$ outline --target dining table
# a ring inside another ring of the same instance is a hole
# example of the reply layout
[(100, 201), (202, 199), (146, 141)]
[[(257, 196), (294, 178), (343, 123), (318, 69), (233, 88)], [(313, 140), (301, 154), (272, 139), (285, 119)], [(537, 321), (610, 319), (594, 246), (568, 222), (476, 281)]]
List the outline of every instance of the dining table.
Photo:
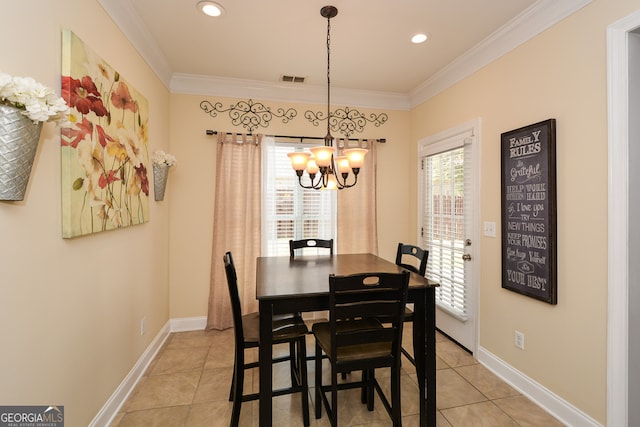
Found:
[[(259, 305), (260, 328), (259, 335), (259, 426), (272, 426), (272, 359), (273, 355), (272, 340), (272, 319), (275, 314), (329, 310), (329, 275), (334, 274), (338, 276), (369, 272), (379, 272), (398, 273), (403, 271), (402, 267), (379, 256), (368, 253), (360, 254), (343, 254), (289, 257), (283, 256), (258, 257), (256, 275), (256, 295)], [(411, 271), (408, 294), (408, 302), (413, 303), (413, 345), (415, 364), (419, 388), (420, 427), (436, 426), (436, 361), (435, 338), (435, 289), (439, 284)]]

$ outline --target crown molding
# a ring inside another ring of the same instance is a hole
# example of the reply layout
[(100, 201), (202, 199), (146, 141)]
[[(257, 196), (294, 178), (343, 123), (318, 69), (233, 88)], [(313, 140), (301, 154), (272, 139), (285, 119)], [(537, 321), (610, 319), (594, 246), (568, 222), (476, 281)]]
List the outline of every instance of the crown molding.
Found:
[(415, 107), (474, 73), (542, 32), (590, 3), (593, 0), (539, 0), (522, 13), (449, 64), (410, 92), (410, 109)]
[[(408, 111), (462, 80), (590, 3), (593, 0), (539, 0), (522, 13), (432, 76), (407, 94), (402, 93), (367, 91), (332, 87), (332, 99), (336, 104), (381, 109)], [(167, 59), (128, 0), (97, 0), (158, 77), (171, 92), (178, 93), (308, 103), (323, 103), (326, 99), (325, 87), (268, 82), (208, 76), (174, 73)]]
[(173, 71), (166, 57), (131, 4), (129, 0), (97, 0), (140, 55), (164, 84), (168, 88)]
[[(174, 93), (256, 99), (286, 102), (307, 103), (321, 104), (326, 102), (326, 86), (300, 84), (294, 83), (275, 83), (260, 81), (176, 73), (171, 77), (170, 90)], [(336, 87), (332, 86), (331, 91), (332, 104), (339, 105), (347, 105), (367, 108), (409, 111), (409, 97), (405, 94), (399, 93), (358, 90)]]

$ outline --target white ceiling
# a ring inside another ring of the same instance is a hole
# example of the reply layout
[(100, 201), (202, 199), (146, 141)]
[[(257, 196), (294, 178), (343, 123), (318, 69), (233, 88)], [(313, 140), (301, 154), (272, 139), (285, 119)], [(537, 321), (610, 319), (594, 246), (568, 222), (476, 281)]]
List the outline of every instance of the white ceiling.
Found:
[[(319, 14), (324, 5), (335, 5), (339, 14), (331, 20), (331, 93), (341, 91), (361, 100), (360, 104), (395, 103), (404, 109), (429, 97), (484, 65), (583, 6), (591, 0), (257, 0), (218, 0), (227, 12), (220, 18), (206, 17), (196, 7), (198, 0), (98, 0), (158, 75), (172, 91), (245, 97), (244, 90), (254, 94), (259, 90), (265, 99), (276, 90), (293, 94), (289, 98), (308, 100), (326, 97), (327, 69), (326, 33), (328, 21)], [(417, 45), (410, 43), (410, 37), (417, 32), (428, 32), (431, 36), (427, 42)], [(280, 82), (282, 74), (306, 77), (304, 84)]]

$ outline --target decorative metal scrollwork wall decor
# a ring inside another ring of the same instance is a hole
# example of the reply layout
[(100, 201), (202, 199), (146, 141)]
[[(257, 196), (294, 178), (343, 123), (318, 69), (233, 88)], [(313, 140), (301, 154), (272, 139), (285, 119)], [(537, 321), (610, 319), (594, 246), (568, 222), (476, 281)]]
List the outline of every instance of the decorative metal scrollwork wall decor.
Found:
[[(228, 112), (231, 122), (235, 126), (241, 126), (251, 132), (259, 128), (267, 128), (273, 118), (281, 118), (282, 122), (286, 124), (297, 116), (297, 110), (293, 108), (279, 108), (275, 111), (261, 103), (250, 99), (246, 101), (240, 101), (225, 108), (221, 102), (201, 101), (200, 106), (203, 111), (213, 117), (217, 117), (218, 113), (224, 113)], [(372, 113), (368, 115), (356, 109), (346, 107), (333, 110), (329, 119), (329, 123), (331, 130), (349, 139), (355, 133), (363, 133), (367, 124), (371, 123), (378, 127), (384, 124), (388, 119), (388, 115), (384, 113), (376, 114)], [(328, 119), (325, 113), (307, 110), (304, 115), (315, 127)]]
[(259, 102), (254, 102), (251, 98), (247, 101), (239, 101), (234, 105), (230, 105), (229, 108), (224, 108), (221, 102), (212, 103), (208, 101), (202, 101), (200, 104), (201, 109), (213, 117), (217, 117), (217, 113), (229, 112), (229, 116), (234, 126), (241, 126), (251, 132), (260, 127), (266, 128), (274, 117), (281, 118), (285, 124), (297, 116), (297, 110), (290, 108), (286, 110), (283, 108), (278, 108), (274, 113), (270, 108)]
[[(365, 127), (368, 123), (372, 123), (377, 127), (382, 125), (389, 119), (386, 113), (376, 114), (372, 113), (368, 116), (357, 110), (346, 107), (334, 110), (329, 119), (329, 123), (331, 130), (339, 133), (348, 138), (355, 132), (362, 133)], [(318, 126), (321, 121), (328, 120), (322, 112), (314, 112), (307, 109), (305, 116), (309, 122), (313, 123), (314, 126)]]

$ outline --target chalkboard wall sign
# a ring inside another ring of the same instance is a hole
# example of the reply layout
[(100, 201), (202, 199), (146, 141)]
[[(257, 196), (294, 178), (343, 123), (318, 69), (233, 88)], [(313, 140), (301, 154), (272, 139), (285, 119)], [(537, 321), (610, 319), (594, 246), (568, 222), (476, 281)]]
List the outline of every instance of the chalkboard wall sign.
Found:
[(502, 287), (552, 304), (557, 304), (556, 218), (556, 175), (555, 142), (556, 131), (555, 118), (503, 133), (501, 137), (502, 251)]

